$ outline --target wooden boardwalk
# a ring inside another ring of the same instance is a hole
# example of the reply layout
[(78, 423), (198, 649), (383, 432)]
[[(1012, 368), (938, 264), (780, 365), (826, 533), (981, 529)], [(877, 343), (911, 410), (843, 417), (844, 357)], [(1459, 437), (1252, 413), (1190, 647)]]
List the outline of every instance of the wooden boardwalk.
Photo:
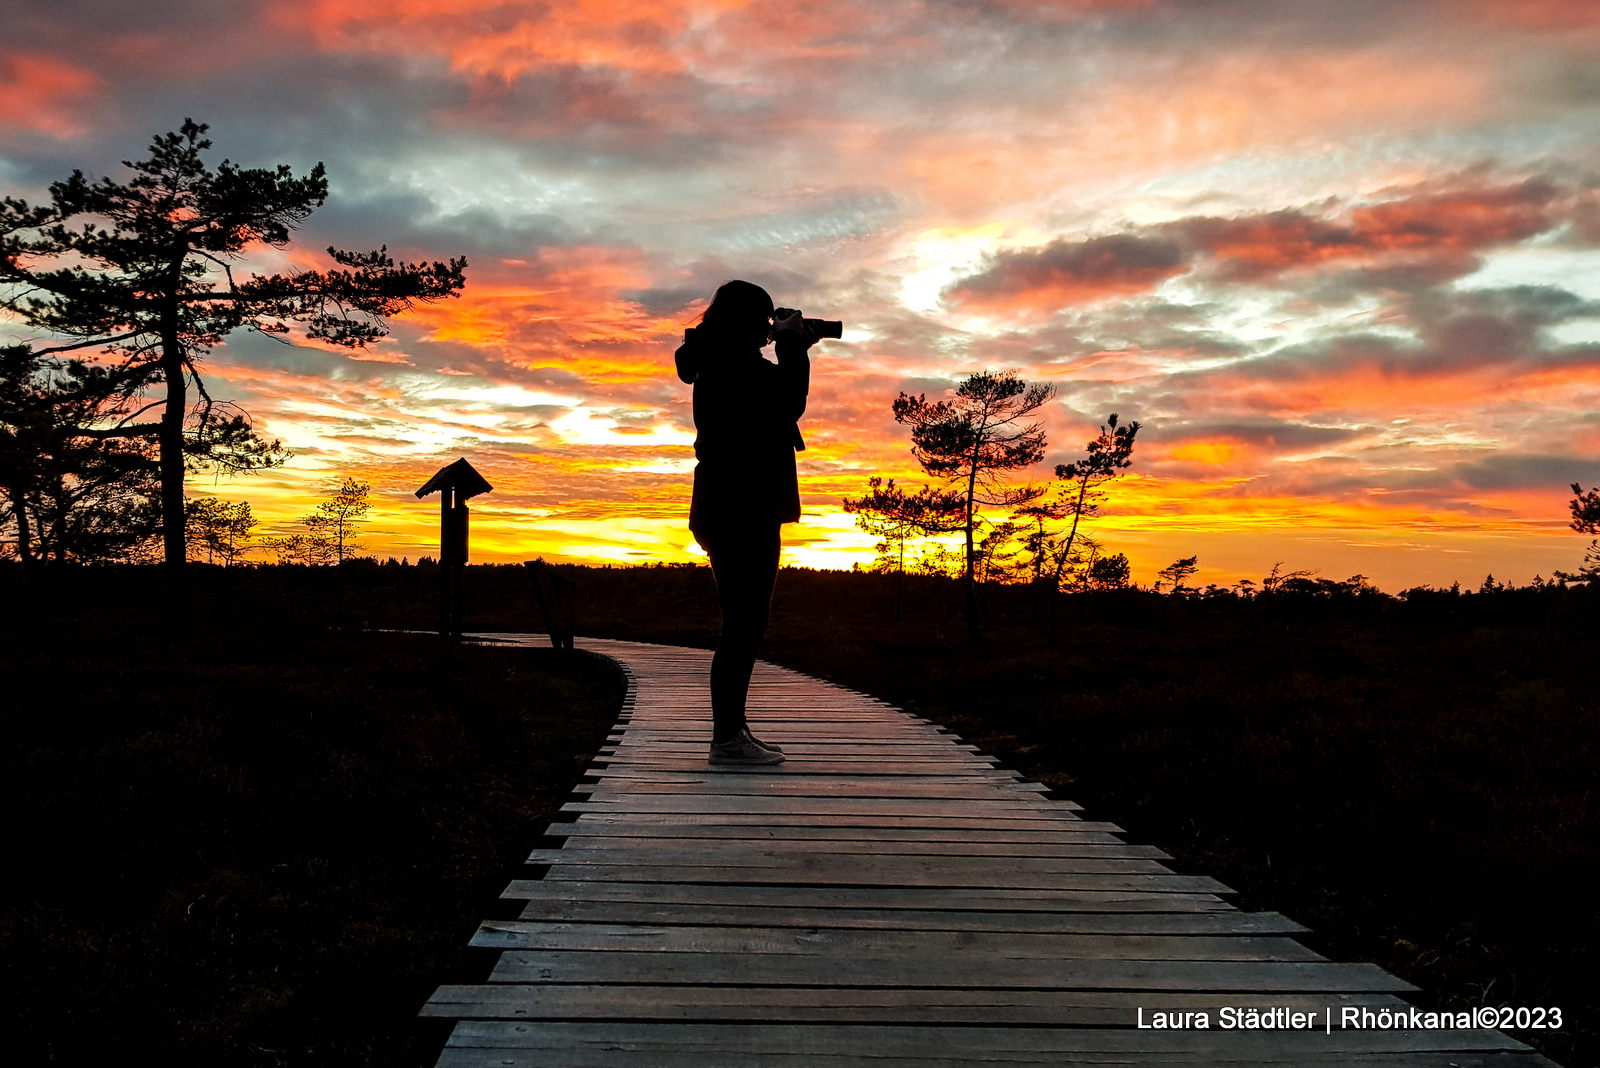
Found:
[[(1336, 1064), (1534, 1068), (1552, 1063), (1498, 1032), (1483, 1030), (1340, 1030), (1341, 1009), (1402, 1010), (1410, 986), (1373, 965), (1329, 962), (1291, 937), (1304, 929), (1277, 913), (1243, 913), (1223, 899), (1229, 890), (1209, 877), (1173, 874), (1156, 848), (1126, 843), (1116, 826), (1083, 818), (1076, 804), (1052, 799), (942, 729), (866, 696), (787, 670), (759, 663), (751, 692), (751, 720), (758, 736), (783, 746), (789, 761), (773, 769), (710, 769), (705, 762), (710, 723), (705, 650), (582, 639), (579, 646), (620, 660), (633, 682), (621, 720), (568, 811), (574, 821), (550, 826), (564, 848), (535, 851), (529, 862), (550, 865), (543, 879), (514, 881), (503, 896), (527, 902), (519, 920), (484, 922), (472, 944), (503, 950), (486, 985), (440, 987), (422, 1013), (458, 1021), (438, 1064), (444, 1068), (685, 1068), (1147, 1064)], [(1223, 1007), (1316, 1014), (1307, 1029), (1219, 1030)], [(1148, 1024), (1156, 1012), (1207, 1011), (1212, 1030), (1139, 1029), (1139, 1010)]]

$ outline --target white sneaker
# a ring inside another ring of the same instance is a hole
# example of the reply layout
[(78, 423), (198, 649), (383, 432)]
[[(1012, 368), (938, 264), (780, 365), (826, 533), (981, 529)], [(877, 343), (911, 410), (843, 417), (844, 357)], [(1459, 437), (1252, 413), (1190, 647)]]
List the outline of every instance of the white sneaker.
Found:
[(780, 752), (757, 743), (746, 727), (730, 741), (722, 744), (712, 743), (707, 762), (713, 765), (774, 765), (784, 762), (785, 756)]

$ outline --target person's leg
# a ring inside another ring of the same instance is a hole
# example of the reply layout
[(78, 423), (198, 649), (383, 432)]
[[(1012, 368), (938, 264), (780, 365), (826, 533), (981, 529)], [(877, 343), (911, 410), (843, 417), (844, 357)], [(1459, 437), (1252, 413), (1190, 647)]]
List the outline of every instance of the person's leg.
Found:
[(749, 683), (757, 653), (767, 627), (780, 550), (779, 528), (775, 523), (769, 527), (718, 533), (705, 541), (716, 583), (721, 610), (721, 631), (710, 674), (714, 744), (726, 743), (747, 726), (745, 709)]

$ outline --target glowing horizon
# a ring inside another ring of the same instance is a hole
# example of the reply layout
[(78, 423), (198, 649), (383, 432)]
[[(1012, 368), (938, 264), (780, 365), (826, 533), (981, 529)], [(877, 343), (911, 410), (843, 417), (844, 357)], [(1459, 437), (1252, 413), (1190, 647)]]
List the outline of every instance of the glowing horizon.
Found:
[[(379, 557), (433, 554), (436, 506), (410, 495), (436, 469), (464, 455), (497, 487), (474, 502), (474, 560), (683, 561), (698, 555), (684, 526), (692, 462), (689, 392), (670, 370), (678, 336), (719, 282), (738, 276), (766, 285), (779, 303), (847, 322), (846, 340), (818, 346), (801, 465), (804, 522), (786, 529), (786, 562), (832, 568), (872, 559), (872, 543), (838, 507), (873, 475), (924, 482), (888, 409), (898, 391), (938, 393), (978, 368), (1013, 368), (1056, 387), (1041, 478), (1075, 456), (1111, 411), (1144, 424), (1132, 470), (1093, 529), (1108, 551), (1128, 553), (1141, 583), (1175, 558), (1199, 553), (1199, 583), (1258, 579), (1276, 562), (1339, 579), (1361, 572), (1385, 588), (1529, 578), (1579, 566), (1586, 539), (1566, 529), (1567, 483), (1600, 480), (1600, 8), (1577, 0), (1422, 0), (1257, 4), (1242, 0), (1000, 0), (985, 5), (829, 0), (799, 8), (761, 0), (548, 5), (497, 0), (282, 0), (130, 10), (101, 0), (76, 0), (28, 9), (0, 50), (0, 194), (36, 199), (75, 168), (106, 175), (188, 114), (210, 124), (215, 154), (249, 165), (328, 163), (333, 194), (275, 265), (317, 263), (325, 246), (388, 247), (407, 259), (469, 256), (467, 294), (394, 322), (394, 336), (364, 354), (235, 334), (208, 361), (213, 394), (238, 402), (295, 454), (285, 469), (190, 490), (250, 502), (270, 535), (312, 509), (319, 479), (346, 473), (373, 483), (376, 503), (363, 542)], [(200, 39), (208, 48), (182, 65), (157, 60)]]

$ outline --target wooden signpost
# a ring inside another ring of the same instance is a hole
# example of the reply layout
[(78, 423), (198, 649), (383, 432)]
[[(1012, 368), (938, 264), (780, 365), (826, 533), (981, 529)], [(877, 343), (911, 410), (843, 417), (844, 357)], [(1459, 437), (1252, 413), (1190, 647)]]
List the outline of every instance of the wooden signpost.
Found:
[(441, 525), (440, 570), (441, 576), (440, 637), (460, 638), (462, 629), (462, 591), (465, 564), (468, 558), (468, 509), (465, 503), (471, 497), (491, 491), (492, 487), (463, 457), (440, 470), (415, 492), (418, 499), (436, 491), (441, 493)]

